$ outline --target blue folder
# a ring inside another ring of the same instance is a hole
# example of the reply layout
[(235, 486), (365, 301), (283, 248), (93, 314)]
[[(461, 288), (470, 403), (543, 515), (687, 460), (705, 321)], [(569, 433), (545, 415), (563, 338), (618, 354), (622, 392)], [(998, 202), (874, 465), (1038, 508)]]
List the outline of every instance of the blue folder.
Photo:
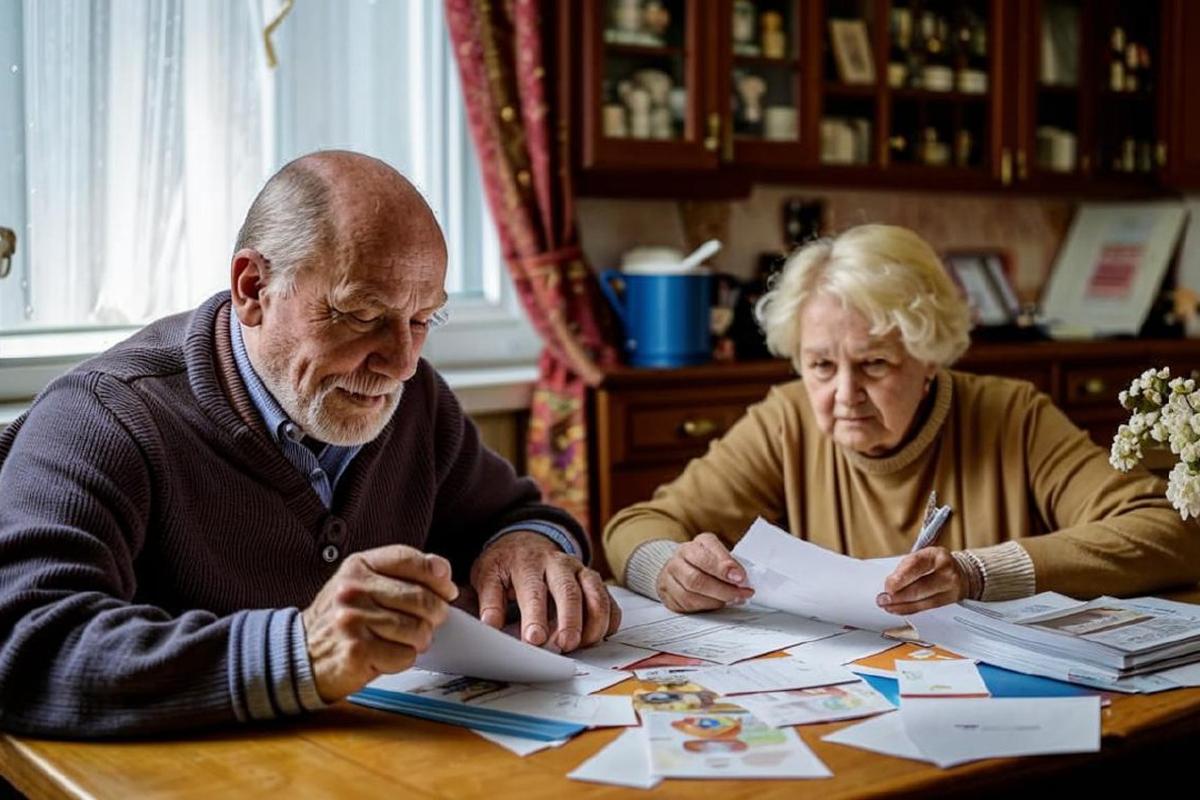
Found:
[(587, 729), (584, 725), (553, 720), (476, 706), (447, 702), (414, 694), (382, 690), (367, 687), (347, 698), (350, 702), (369, 707), (499, 734), (505, 734), (543, 741), (556, 741), (569, 738)]

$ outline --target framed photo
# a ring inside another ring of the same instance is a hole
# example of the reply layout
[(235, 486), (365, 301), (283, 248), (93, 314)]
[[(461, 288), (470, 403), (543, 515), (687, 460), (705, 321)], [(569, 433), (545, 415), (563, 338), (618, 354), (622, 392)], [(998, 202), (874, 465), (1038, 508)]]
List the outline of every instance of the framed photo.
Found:
[(829, 24), (834, 57), (841, 80), (847, 84), (871, 84), (875, 82), (875, 69), (870, 42), (865, 21), (860, 19), (832, 19)]
[(993, 252), (948, 253), (945, 257), (946, 265), (955, 281), (959, 285), (972, 309), (977, 324), (982, 327), (990, 327), (1014, 324), (1020, 311), (1020, 303), (1007, 277), (1003, 255)]
[(1064, 244), (1058, 254), (1042, 299), (1042, 312), (1055, 339), (1121, 335), (1136, 336), (1144, 325), (1158, 296), (1187, 217), (1185, 206), (1176, 200), (1135, 203), (1082, 204), (1077, 211)]

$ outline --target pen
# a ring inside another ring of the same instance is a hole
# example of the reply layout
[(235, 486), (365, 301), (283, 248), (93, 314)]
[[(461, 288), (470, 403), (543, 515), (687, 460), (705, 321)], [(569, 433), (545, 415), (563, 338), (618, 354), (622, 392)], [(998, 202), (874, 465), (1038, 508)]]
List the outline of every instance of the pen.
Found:
[(929, 524), (935, 513), (938, 507), (936, 490), (931, 491), (926, 505), (921, 524), (922, 529)]
[(934, 544), (942, 528), (952, 512), (951, 506), (946, 505), (938, 508), (933, 515), (932, 519), (923, 525), (912, 548), (912, 553)]

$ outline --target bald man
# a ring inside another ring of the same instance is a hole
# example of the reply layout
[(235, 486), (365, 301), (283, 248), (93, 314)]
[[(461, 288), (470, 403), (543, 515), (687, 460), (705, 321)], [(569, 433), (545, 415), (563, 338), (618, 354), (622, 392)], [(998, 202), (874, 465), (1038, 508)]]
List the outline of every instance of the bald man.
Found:
[(420, 195), (400, 174), (376, 159), (347, 152), (321, 152), (292, 161), (268, 181), (247, 214), (231, 261), (231, 286), (193, 311), (163, 319), (53, 382), (25, 414), (0, 436), (0, 726), (13, 732), (86, 737), (187, 729), (315, 711), (353, 692), (380, 674), (404, 671), (426, 649), (462, 586), (474, 589), (483, 621), (501, 626), (510, 600), (518, 602), (524, 639), (569, 650), (599, 640), (619, 624), (619, 612), (588, 560), (587, 540), (573, 517), (541, 502), (537, 488), (486, 447), (441, 377), (419, 356), (427, 335), (444, 319), (446, 248), (438, 223)]

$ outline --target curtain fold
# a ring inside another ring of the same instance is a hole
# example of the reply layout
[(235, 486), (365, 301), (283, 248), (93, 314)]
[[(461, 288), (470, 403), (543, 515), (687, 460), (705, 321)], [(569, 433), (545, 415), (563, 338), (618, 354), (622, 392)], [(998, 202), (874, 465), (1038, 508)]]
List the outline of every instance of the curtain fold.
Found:
[(242, 214), (266, 174), (270, 155), (264, 132), (268, 98), (259, 37), (262, 26), (261, 0), (195, 3), (178, 0), (128, 0), (118, 3), (80, 3), (75, 0), (25, 0), (22, 6), (23, 84), (27, 126), (25, 158), (29, 265), (25, 322), (40, 327), (73, 327), (92, 324), (137, 324), (184, 308), (226, 284), (230, 248)]
[(534, 391), (527, 444), (528, 472), (539, 482), (549, 501), (566, 509), (588, 526), (588, 496), (586, 388), (598, 383), (617, 359), (611, 317), (599, 294), (597, 282), (578, 245), (565, 130), (559, 130), (547, 85), (556, 71), (547, 59), (547, 21), (554, 9), (547, 0), (445, 0), (446, 18), (460, 73), (468, 117), (492, 213), (498, 227), (502, 253), (523, 306), (543, 342), (539, 379)]

